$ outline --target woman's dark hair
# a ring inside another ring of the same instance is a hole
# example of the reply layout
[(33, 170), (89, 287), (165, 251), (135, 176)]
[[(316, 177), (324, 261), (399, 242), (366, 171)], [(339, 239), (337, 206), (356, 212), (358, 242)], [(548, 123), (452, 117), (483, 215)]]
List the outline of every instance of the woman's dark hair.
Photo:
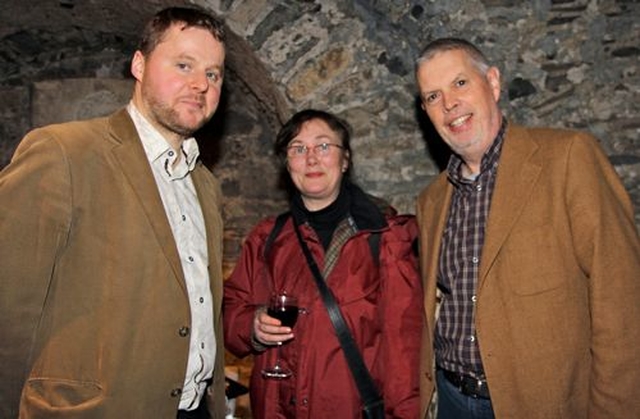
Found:
[(224, 45), (225, 43), (225, 32), (223, 20), (201, 8), (191, 7), (170, 7), (162, 10), (155, 14), (153, 18), (146, 24), (141, 37), (138, 48), (145, 56), (149, 55), (161, 41), (166, 31), (174, 24), (184, 24), (183, 29), (191, 27), (195, 27), (207, 30), (213, 35), (213, 37)]
[(343, 176), (343, 182), (349, 180), (352, 172), (352, 153), (350, 145), (351, 131), (350, 125), (344, 120), (331, 113), (325, 111), (314, 109), (305, 109), (294, 114), (282, 127), (278, 133), (276, 139), (274, 146), (276, 156), (278, 156), (282, 164), (282, 168), (279, 181), (281, 186), (291, 195), (296, 193), (297, 191), (286, 168), (287, 160), (287, 148), (289, 144), (299, 133), (306, 122), (317, 119), (325, 122), (339, 137), (344, 151), (348, 154), (349, 164), (347, 169)]
[(292, 139), (297, 136), (306, 122), (318, 119), (324, 121), (340, 138), (342, 147), (348, 154), (350, 161), (352, 152), (350, 147), (351, 129), (349, 124), (344, 120), (331, 113), (325, 111), (314, 109), (305, 109), (294, 114), (283, 126), (278, 133), (275, 142), (275, 154), (285, 162), (287, 154), (287, 148)]

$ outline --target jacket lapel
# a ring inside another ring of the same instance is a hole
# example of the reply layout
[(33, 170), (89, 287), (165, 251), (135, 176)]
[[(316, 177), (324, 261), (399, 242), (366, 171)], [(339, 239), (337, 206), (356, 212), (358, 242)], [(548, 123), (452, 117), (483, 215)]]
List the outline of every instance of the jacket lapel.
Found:
[(446, 174), (442, 173), (430, 187), (430, 199), (422, 198), (422, 222), (420, 243), (425, 247), (421, 251), (421, 265), (423, 269), (422, 275), (424, 283), (425, 297), (425, 310), (430, 336), (433, 336), (435, 321), (430, 321), (436, 317), (437, 308), (437, 277), (439, 261), (440, 246), (446, 222), (453, 189), (447, 178)]
[(488, 272), (511, 230), (528, 202), (527, 198), (536, 182), (541, 171), (543, 163), (537, 153), (538, 146), (534, 139), (529, 137), (525, 128), (514, 125), (509, 125), (501, 154), (495, 188), (491, 202), (491, 206), (486, 228), (478, 288), (482, 288)]
[(155, 235), (174, 273), (185, 293), (186, 289), (183, 273), (176, 245), (152, 171), (135, 127), (126, 110), (122, 109), (110, 117), (110, 128), (115, 140), (118, 144), (112, 151), (114, 156), (127, 180), (134, 191), (142, 208), (145, 213)]

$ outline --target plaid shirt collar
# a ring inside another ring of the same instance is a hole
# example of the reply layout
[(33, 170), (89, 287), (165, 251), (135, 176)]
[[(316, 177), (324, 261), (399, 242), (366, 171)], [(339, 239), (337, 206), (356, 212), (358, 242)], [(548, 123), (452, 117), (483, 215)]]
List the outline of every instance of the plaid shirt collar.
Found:
[[(482, 157), (480, 171), (478, 177), (485, 173), (489, 170), (497, 166), (507, 126), (507, 122), (506, 118), (503, 118), (502, 124), (494, 141)], [(457, 187), (460, 187), (471, 182), (471, 180), (464, 178), (461, 173), (461, 167), (464, 162), (459, 155), (453, 153), (450, 158), (446, 169), (448, 178), (453, 185)]]

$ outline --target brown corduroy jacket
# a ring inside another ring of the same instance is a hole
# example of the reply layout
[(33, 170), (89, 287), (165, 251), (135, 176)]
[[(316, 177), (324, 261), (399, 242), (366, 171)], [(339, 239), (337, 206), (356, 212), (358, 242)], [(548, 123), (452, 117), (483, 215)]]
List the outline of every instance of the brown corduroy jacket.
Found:
[[(188, 358), (190, 310), (180, 259), (155, 181), (136, 130), (126, 110), (122, 109), (109, 117), (50, 126), (33, 131), (20, 144), (11, 164), (0, 173), (0, 321), (0, 418), (16, 418), (19, 407), (21, 418), (172, 418), (176, 416)], [(221, 260), (222, 224), (219, 185), (210, 172), (199, 162), (192, 174), (205, 221), (208, 244), (210, 283), (214, 301), (214, 326), (217, 343), (215, 370), (208, 403), (214, 418), (224, 418), (224, 357), (221, 324), (222, 275)]]

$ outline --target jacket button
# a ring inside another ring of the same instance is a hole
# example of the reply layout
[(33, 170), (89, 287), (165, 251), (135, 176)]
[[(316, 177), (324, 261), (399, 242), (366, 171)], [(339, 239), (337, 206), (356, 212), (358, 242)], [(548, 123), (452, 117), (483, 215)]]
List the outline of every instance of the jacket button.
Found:
[(176, 388), (172, 390), (170, 394), (172, 398), (173, 396), (174, 398), (180, 396), (182, 392), (182, 389), (180, 388)]
[(181, 337), (185, 337), (189, 335), (190, 331), (189, 327), (185, 326), (184, 326), (180, 328), (178, 333)]

